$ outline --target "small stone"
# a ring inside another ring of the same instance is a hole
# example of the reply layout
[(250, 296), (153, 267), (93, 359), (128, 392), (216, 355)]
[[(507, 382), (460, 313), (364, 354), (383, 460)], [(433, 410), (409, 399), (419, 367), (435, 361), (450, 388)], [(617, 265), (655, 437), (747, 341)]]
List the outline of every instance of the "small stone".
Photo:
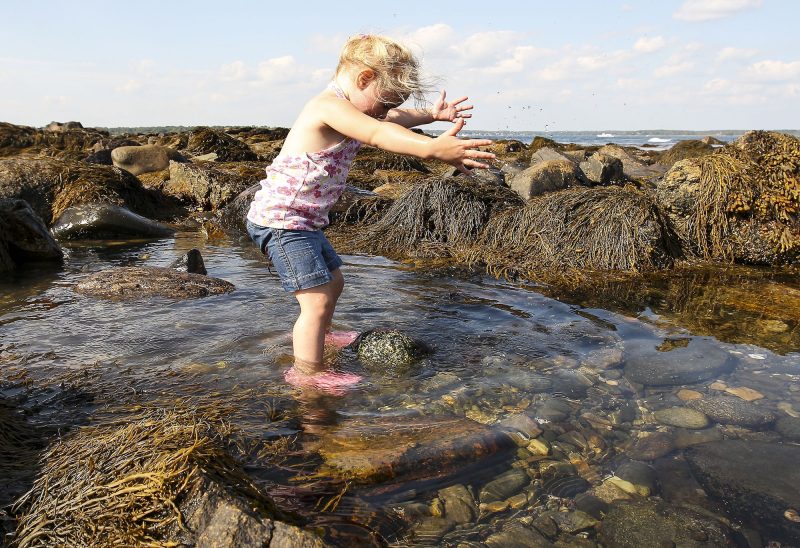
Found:
[(413, 527), (413, 532), (414, 538), (422, 543), (437, 544), (439, 540), (455, 526), (455, 523), (449, 520), (433, 517), (424, 518)]
[(528, 494), (523, 492), (513, 496), (508, 499), (507, 501), (512, 509), (518, 509), (524, 507), (528, 501)]
[(480, 513), (483, 515), (496, 513), (504, 511), (509, 508), (510, 504), (506, 499), (501, 501), (495, 501), (487, 503), (482, 503), (479, 505)]
[(513, 469), (502, 474), (493, 480), (489, 482), (481, 489), (479, 498), (482, 503), (487, 503), (500, 500), (504, 501), (509, 497), (518, 493), (526, 485), (530, 482), (530, 478), (524, 470), (517, 469)]
[(697, 391), (688, 389), (681, 389), (676, 394), (678, 398), (682, 401), (689, 401), (703, 398), (703, 394)]
[(800, 412), (796, 411), (791, 403), (787, 402), (779, 402), (776, 407), (780, 410), (786, 413), (790, 416), (797, 418), (800, 418)]
[(548, 442), (542, 439), (531, 439), (527, 447), (527, 449), (535, 455), (548, 455), (550, 452), (550, 446)]
[(537, 438), (542, 432), (538, 422), (525, 414), (516, 414), (508, 417), (499, 422), (497, 425), (504, 429), (513, 430), (523, 433), (529, 438)]
[(775, 430), (785, 438), (792, 441), (800, 441), (800, 418), (789, 416), (779, 418), (775, 425)]
[(725, 389), (725, 392), (731, 394), (740, 398), (746, 401), (753, 401), (758, 400), (764, 398), (764, 395), (756, 390), (745, 387), (737, 387), (733, 388), (729, 387)]
[(593, 495), (602, 501), (609, 504), (621, 500), (631, 500), (631, 495), (623, 490), (618, 486), (607, 480), (599, 486), (593, 488), (591, 492)]
[(727, 383), (725, 383), (721, 381), (715, 381), (709, 385), (709, 388), (713, 390), (717, 390), (722, 391), (726, 390), (728, 388), (726, 384)]
[(561, 531), (570, 534), (574, 534), (591, 529), (597, 525), (598, 521), (591, 516), (577, 509), (576, 511), (555, 513), (552, 517)]
[(661, 409), (657, 410), (654, 414), (657, 421), (665, 425), (691, 429), (701, 429), (708, 426), (708, 418), (702, 412), (692, 409), (684, 407), (673, 407), (671, 408)]
[(536, 518), (532, 524), (540, 533), (547, 537), (552, 539), (556, 537), (558, 533), (558, 527), (556, 523), (552, 518), (552, 513), (546, 513)]
[(616, 476), (613, 476), (606, 481), (608, 482), (625, 492), (632, 495), (639, 495), (645, 497), (650, 496), (650, 489), (646, 486), (635, 485), (632, 483)]
[(673, 436), (666, 432), (655, 432), (655, 433), (639, 439), (628, 455), (635, 460), (641, 460), (645, 461), (654, 460), (672, 452), (675, 448)]
[(689, 430), (681, 429), (675, 432), (675, 444), (678, 449), (683, 449), (691, 446), (709, 442), (722, 440), (723, 436), (722, 432), (719, 428), (713, 427), (701, 430)]
[(444, 505), (442, 501), (438, 498), (434, 498), (430, 504), (430, 515), (434, 517), (440, 517), (444, 516)]

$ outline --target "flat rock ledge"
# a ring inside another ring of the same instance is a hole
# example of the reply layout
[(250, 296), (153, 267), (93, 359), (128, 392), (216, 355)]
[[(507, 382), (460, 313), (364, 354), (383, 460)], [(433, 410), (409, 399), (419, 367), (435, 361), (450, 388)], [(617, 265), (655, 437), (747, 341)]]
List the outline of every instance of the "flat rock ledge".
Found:
[(91, 296), (111, 299), (130, 300), (156, 296), (178, 299), (200, 297), (225, 293), (235, 290), (235, 286), (227, 281), (198, 274), (194, 274), (161, 267), (121, 267), (101, 271), (91, 275), (76, 286), (74, 291)]

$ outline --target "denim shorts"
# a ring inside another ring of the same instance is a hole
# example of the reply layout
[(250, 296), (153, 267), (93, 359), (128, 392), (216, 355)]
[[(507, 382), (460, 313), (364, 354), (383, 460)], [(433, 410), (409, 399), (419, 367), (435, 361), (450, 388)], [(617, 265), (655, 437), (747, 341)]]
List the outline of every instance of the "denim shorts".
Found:
[(281, 280), (283, 289), (287, 292), (294, 292), (328, 283), (333, 279), (332, 272), (339, 268), (343, 263), (327, 239), (321, 231), (290, 230), (264, 227), (247, 220), (247, 230), (251, 238), (259, 247), (261, 251), (269, 256)]

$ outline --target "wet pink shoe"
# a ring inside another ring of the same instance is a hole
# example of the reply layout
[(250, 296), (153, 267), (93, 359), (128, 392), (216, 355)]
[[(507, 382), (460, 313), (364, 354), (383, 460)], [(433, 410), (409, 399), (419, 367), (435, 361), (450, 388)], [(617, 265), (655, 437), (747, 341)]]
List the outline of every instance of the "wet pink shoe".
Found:
[(306, 374), (300, 371), (296, 367), (292, 367), (284, 372), (284, 378), (286, 382), (294, 386), (304, 388), (312, 388), (338, 395), (342, 395), (347, 392), (345, 389), (358, 383), (364, 377), (351, 373), (336, 372), (332, 370), (326, 370), (313, 374)]
[(358, 337), (360, 333), (356, 331), (330, 331), (325, 334), (325, 343), (332, 345), (338, 348), (343, 348), (353, 343)]

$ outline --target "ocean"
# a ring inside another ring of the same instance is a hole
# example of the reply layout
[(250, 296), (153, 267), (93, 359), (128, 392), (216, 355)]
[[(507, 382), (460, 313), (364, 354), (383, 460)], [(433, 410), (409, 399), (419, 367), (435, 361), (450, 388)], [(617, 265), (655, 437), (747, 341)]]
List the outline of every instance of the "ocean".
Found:
[[(502, 130), (498, 131), (470, 130), (463, 130), (458, 134), (463, 138), (513, 139), (529, 144), (536, 135), (548, 138), (560, 143), (572, 143), (584, 145), (603, 145), (612, 143), (623, 146), (643, 147), (655, 150), (666, 150), (681, 140), (700, 139), (709, 135), (725, 143), (731, 142), (745, 133), (747, 130), (718, 130), (700, 131), (678, 130), (652, 130), (618, 131), (613, 130), (599, 131), (514, 131)], [(800, 130), (774, 130), (780, 132), (787, 133), (800, 137)], [(430, 133), (438, 134), (442, 132), (431, 131)]]

